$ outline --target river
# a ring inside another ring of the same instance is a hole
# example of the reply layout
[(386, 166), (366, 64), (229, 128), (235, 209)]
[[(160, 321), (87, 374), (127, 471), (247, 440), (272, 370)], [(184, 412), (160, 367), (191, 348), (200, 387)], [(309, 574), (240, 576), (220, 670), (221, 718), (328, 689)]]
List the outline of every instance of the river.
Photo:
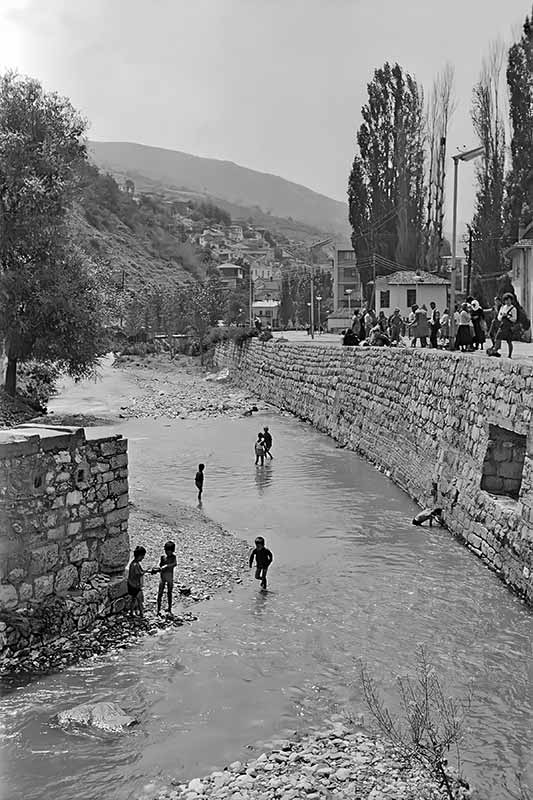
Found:
[[(307, 730), (335, 711), (365, 712), (358, 679), (359, 658), (370, 665), (391, 704), (395, 705), (394, 676), (412, 668), (417, 643), (425, 643), (450, 694), (464, 695), (472, 687), (473, 699), (463, 757), (464, 771), (491, 798), (502, 798), (500, 773), (521, 771), (533, 785), (532, 614), (472, 555), (441, 528), (419, 529), (409, 523), (416, 509), (410, 499), (372, 466), (304, 423), (273, 413), (252, 419), (131, 420), (110, 426), (129, 438), (131, 500), (175, 520), (174, 500), (194, 502), (192, 476), (199, 460), (207, 463), (204, 512), (251, 542), (261, 532), (274, 554), (269, 593), (263, 596), (251, 581), (199, 607), (196, 624), (168, 632), (114, 655), (101, 657), (21, 686), (1, 700), (4, 796), (13, 800), (94, 800), (127, 800), (147, 796), (172, 776), (193, 777), (237, 759), (246, 759), (260, 743), (291, 730)], [(141, 726), (124, 736), (73, 735), (51, 723), (53, 714), (78, 702), (109, 699), (140, 716)], [(269, 423), (274, 437), (274, 460), (261, 468), (254, 467), (252, 449), (256, 431)]]

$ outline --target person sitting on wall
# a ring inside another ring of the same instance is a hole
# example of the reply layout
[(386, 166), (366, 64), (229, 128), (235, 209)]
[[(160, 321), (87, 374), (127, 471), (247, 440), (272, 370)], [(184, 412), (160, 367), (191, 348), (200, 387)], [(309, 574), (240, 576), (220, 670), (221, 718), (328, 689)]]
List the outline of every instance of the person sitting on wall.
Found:
[(367, 340), (367, 346), (391, 346), (391, 341), (387, 333), (383, 331), (378, 321), (371, 329), (370, 334)]
[(433, 509), (428, 508), (424, 509), (412, 519), (412, 525), (422, 526), (425, 522), (429, 521), (429, 526), (432, 527), (433, 521), (437, 522), (440, 526), (444, 526), (443, 512), (442, 508), (438, 507)]
[(343, 346), (357, 346), (359, 343), (359, 339), (354, 331), (349, 327), (344, 334), (342, 342)]

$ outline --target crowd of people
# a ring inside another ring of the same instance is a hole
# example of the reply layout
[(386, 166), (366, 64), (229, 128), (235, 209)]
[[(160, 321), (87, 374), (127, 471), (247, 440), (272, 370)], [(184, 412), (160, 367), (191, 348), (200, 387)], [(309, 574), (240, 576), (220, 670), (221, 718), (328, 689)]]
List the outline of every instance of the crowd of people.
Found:
[[(389, 317), (381, 310), (378, 315), (370, 306), (354, 310), (351, 326), (343, 335), (343, 344), (349, 346), (406, 346), (405, 337), (409, 339), (411, 346), (438, 348), (449, 348), (451, 344), (452, 327), (449, 309), (439, 310), (433, 300), (428, 306), (414, 304), (407, 318), (403, 317), (399, 308), (395, 308)], [(499, 357), (502, 342), (507, 342), (508, 356), (512, 357), (513, 341), (520, 338), (521, 330), (529, 328), (529, 320), (519, 319), (519, 308), (513, 294), (505, 293), (502, 298), (495, 297), (492, 309), (484, 309), (476, 298), (470, 296), (454, 309), (454, 349), (464, 352), (482, 351), (488, 338), (493, 344), (486, 350), (489, 356)]]

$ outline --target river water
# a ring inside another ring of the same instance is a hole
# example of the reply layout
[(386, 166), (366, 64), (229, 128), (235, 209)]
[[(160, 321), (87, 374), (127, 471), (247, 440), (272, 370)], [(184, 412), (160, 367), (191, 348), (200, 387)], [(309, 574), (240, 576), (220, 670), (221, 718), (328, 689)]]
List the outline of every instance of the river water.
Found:
[[(533, 784), (532, 615), (481, 563), (444, 530), (415, 528), (409, 523), (416, 510), (409, 498), (385, 477), (353, 453), (336, 448), (332, 440), (290, 417), (270, 414), (257, 419), (133, 420), (110, 427), (129, 437), (131, 500), (175, 519), (174, 500), (194, 502), (192, 476), (199, 460), (207, 462), (204, 512), (250, 541), (261, 532), (276, 557), (270, 573), (270, 593), (262, 595), (248, 578), (232, 592), (197, 607), (199, 622), (146, 640), (135, 647), (20, 686), (2, 699), (4, 796), (13, 800), (77, 800), (141, 798), (173, 777), (193, 777), (233, 760), (249, 758), (261, 742), (291, 730), (306, 730), (335, 711), (365, 712), (358, 680), (358, 658), (369, 664), (394, 706), (393, 676), (412, 668), (417, 643), (425, 643), (451, 694), (463, 695), (472, 686), (473, 702), (463, 755), (465, 772), (492, 798), (501, 798), (500, 773), (520, 770)], [(50, 718), (60, 710), (87, 700), (114, 700), (140, 717), (141, 726), (124, 736), (73, 735), (55, 727)], [(274, 460), (261, 468), (254, 467), (252, 449), (257, 429), (269, 423), (274, 436)]]

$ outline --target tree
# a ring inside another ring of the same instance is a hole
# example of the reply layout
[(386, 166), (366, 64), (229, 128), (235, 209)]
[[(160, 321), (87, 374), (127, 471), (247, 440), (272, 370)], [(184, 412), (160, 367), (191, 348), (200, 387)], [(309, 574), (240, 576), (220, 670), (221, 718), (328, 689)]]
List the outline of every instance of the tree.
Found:
[(201, 361), (202, 365), (204, 350), (203, 345), (205, 337), (210, 327), (217, 325), (218, 320), (225, 317), (228, 292), (218, 279), (209, 279), (203, 283), (190, 284), (186, 292), (186, 303), (188, 310), (188, 318), (192, 329), (196, 334), (200, 352)]
[(511, 167), (506, 180), (506, 199), (504, 211), (505, 225), (505, 235), (508, 242), (517, 241), (519, 234), (519, 224), (529, 224), (533, 218), (533, 199), (532, 195), (533, 181), (533, 23), (531, 17), (526, 17), (520, 41), (512, 45), (508, 53), (507, 76), (511, 130)]
[(454, 92), (454, 67), (448, 63), (435, 78), (428, 104), (426, 115), (428, 150), (428, 168), (425, 234), (425, 262), (428, 269), (438, 271), (442, 254), (444, 209), (444, 192), (446, 172), (447, 132), (450, 119), (455, 109)]
[(66, 219), (74, 187), (77, 167), (87, 158), (83, 140), (86, 124), (67, 99), (45, 92), (37, 81), (8, 73), (0, 78), (0, 333), (4, 335), (7, 360), (5, 387), (10, 394), (16, 393), (17, 362), (34, 358), (59, 364), (72, 376), (79, 377), (89, 373), (104, 347), (102, 321), (95, 281), (89, 266), (70, 241)]
[(368, 100), (362, 109), (363, 120), (357, 135), (358, 151), (354, 159), (348, 187), (349, 219), (352, 226), (352, 243), (357, 255), (363, 284), (367, 284), (372, 272), (372, 256), (377, 253), (391, 260), (414, 266), (420, 262), (422, 237), (424, 144), (423, 127), (423, 92), (414, 78), (399, 66), (387, 64), (375, 71), (373, 79), (368, 85)]
[(474, 273), (484, 276), (493, 276), (492, 285), (486, 285), (486, 292), (491, 298), (496, 288), (496, 278), (503, 268), (503, 250), (502, 246), (503, 228), (503, 208), (505, 177), (505, 132), (501, 109), (501, 85), (504, 57), (504, 45), (500, 42), (494, 42), (490, 48), (488, 58), (484, 59), (479, 80), (473, 91), (472, 118), (474, 129), (484, 149), (484, 154), (476, 169), (477, 190), (475, 211), (471, 227), (472, 245), (472, 264)]

